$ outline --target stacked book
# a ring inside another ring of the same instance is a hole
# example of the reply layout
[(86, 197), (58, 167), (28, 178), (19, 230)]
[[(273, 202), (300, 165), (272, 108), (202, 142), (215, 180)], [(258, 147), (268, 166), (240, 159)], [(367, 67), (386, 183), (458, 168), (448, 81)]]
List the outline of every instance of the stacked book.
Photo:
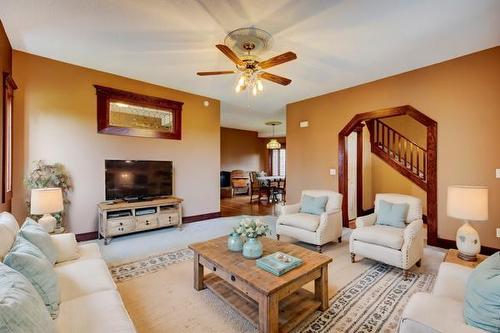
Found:
[(299, 266), (303, 263), (303, 260), (281, 252), (276, 252), (274, 253), (256, 260), (256, 265), (260, 268), (269, 272), (277, 276), (280, 276), (293, 269)]

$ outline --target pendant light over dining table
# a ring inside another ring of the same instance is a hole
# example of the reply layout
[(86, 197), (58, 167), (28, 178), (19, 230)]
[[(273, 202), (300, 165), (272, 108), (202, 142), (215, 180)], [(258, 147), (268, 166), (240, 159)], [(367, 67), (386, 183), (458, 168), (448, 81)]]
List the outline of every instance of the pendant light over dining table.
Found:
[(264, 123), (269, 126), (272, 126), (272, 137), (265, 147), (270, 150), (279, 149), (281, 148), (281, 144), (274, 138), (275, 136), (275, 126), (277, 126), (281, 125), (281, 122), (277, 121), (271, 121)]

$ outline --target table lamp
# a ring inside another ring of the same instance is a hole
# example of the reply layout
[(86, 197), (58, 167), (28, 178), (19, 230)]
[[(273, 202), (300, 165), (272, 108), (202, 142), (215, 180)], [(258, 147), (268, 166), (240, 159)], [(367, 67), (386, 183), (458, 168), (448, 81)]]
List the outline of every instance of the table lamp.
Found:
[(469, 221), (488, 221), (488, 188), (483, 186), (470, 186), (454, 185), (448, 187), (447, 202), (447, 215), (450, 217), (464, 220), (465, 223), (457, 230), (456, 238), (456, 242), (459, 252), (458, 257), (464, 260), (471, 261), (477, 261), (476, 255), (480, 252), (481, 246), (478, 233), (469, 223)]
[(56, 218), (49, 214), (63, 211), (64, 208), (61, 188), (44, 188), (40, 189), (32, 189), (31, 194), (31, 215), (44, 215), (37, 221), (48, 233), (54, 232), (56, 224)]

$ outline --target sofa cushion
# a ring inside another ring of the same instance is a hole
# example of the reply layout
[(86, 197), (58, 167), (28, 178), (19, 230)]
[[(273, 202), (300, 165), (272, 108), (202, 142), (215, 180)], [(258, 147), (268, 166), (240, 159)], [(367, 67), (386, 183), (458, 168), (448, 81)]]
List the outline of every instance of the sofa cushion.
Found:
[(398, 228), (382, 225), (375, 225), (359, 228), (353, 229), (351, 239), (356, 240), (362, 241), (362, 242), (374, 244), (399, 250), (402, 248), (403, 240), (403, 235), (404, 229)]
[(327, 204), (328, 200), (328, 196), (321, 196), (315, 197), (304, 194), (302, 197), (301, 204), (300, 212), (302, 213), (306, 213), (310, 214), (319, 215), (325, 212), (325, 208)]
[(124, 333), (134, 333), (135, 329), (123, 305), (121, 298), (117, 291), (113, 290), (108, 290), (95, 293), (68, 301), (61, 304), (61, 313), (55, 322), (57, 330), (57, 332), (86, 333), (90, 332), (95, 333), (107, 333), (111, 332)]
[(307, 230), (312, 232), (316, 231), (320, 222), (320, 217), (317, 215), (302, 213), (298, 213), (296, 214), (284, 215), (280, 216), (280, 224), (291, 226), (301, 229)]
[(59, 234), (51, 235), (51, 240), (56, 250), (56, 263), (59, 263), (72, 260), (78, 259), (80, 256), (79, 247), (76, 240), (75, 234), (71, 233), (63, 233)]
[(18, 236), (11, 250), (5, 257), (4, 263), (10, 267), (24, 275), (33, 285), (36, 290), (40, 295), (46, 306), (49, 312), (53, 318), (57, 317), (60, 295), (58, 280), (52, 264), (47, 259), (40, 249), (22, 237)]
[(479, 328), (488, 332), (493, 332), (498, 333), (500, 329), (500, 252), (496, 252), (476, 267), (476, 268), (470, 275), (466, 286), (464, 308), (464, 317), (467, 324)]
[(0, 332), (18, 333), (35, 332), (46, 333), (54, 331), (54, 324), (40, 296), (29, 281), (23, 275), (4, 264), (0, 263)]
[(16, 234), (19, 228), (18, 224), (14, 216), (8, 212), (2, 212), (0, 215), (0, 262), (11, 249), (16, 237)]
[(61, 290), (61, 302), (63, 302), (100, 291), (107, 290), (114, 290), (116, 287), (109, 272), (108, 267), (102, 259), (89, 259), (87, 260), (78, 260), (61, 264), (62, 265), (56, 264), (55, 269)]
[(21, 236), (39, 248), (44, 254), (52, 265), (54, 265), (56, 261), (57, 256), (57, 252), (55, 247), (48, 232), (40, 225), (32, 219), (28, 217), (25, 221), (21, 228), (19, 232)]
[(406, 224), (405, 223), (408, 213), (409, 205), (405, 203), (398, 204), (380, 200), (378, 203), (378, 208), (376, 224), (389, 226), (399, 228), (405, 228)]

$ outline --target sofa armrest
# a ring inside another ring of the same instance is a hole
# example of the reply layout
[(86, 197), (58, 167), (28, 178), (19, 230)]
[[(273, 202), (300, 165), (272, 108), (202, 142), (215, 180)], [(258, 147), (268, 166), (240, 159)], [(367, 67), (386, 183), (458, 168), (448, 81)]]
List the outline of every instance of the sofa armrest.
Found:
[(468, 279), (473, 269), (465, 266), (446, 262), (440, 264), (439, 270), (433, 289), (432, 294), (438, 296), (442, 296), (450, 298), (460, 302), (464, 301), (465, 290)]
[(335, 238), (341, 237), (342, 233), (342, 210), (332, 210), (331, 211), (322, 213), (320, 216), (320, 222), (316, 231), (318, 234), (321, 245)]
[(299, 212), (301, 206), (300, 203), (296, 203), (298, 204), (284, 205), (281, 208), (281, 215), (284, 215), (295, 214)]
[(355, 225), (356, 223), (356, 228), (360, 228), (368, 226), (375, 224), (376, 220), (377, 217), (375, 213), (374, 213), (367, 215), (356, 218)]
[(57, 252), (57, 256), (56, 263), (60, 263), (66, 261), (78, 259), (80, 256), (79, 247), (76, 240), (75, 234), (71, 233), (65, 233), (61, 234), (57, 234), (51, 235), (51, 239), (55, 247)]
[(466, 324), (463, 317), (463, 303), (447, 298), (419, 292), (412, 295), (402, 314), (399, 333), (439, 333), (443, 332), (464, 333), (478, 333), (483, 331)]
[(411, 267), (421, 259), (423, 255), (424, 244), (423, 229), (423, 220), (417, 219), (408, 224), (404, 230), (403, 233), (402, 257), (401, 256), (402, 261), (401, 266), (404, 269), (408, 269)]

